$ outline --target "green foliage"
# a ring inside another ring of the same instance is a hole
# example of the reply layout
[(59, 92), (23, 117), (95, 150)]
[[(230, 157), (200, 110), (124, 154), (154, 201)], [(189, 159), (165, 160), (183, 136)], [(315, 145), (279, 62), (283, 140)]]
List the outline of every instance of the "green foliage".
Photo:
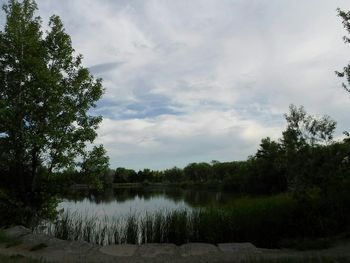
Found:
[(163, 174), (164, 178), (164, 180), (171, 182), (175, 182), (182, 181), (184, 178), (184, 173), (183, 169), (181, 169), (177, 167), (172, 167), (174, 168), (164, 170)]
[(152, 180), (153, 175), (153, 171), (152, 171), (149, 169), (143, 169), (142, 171), (140, 170), (137, 174), (137, 180), (141, 182), (147, 182), (151, 180)]
[(95, 185), (98, 189), (102, 189), (102, 183), (104, 179), (108, 172), (109, 163), (109, 159), (106, 155), (106, 151), (101, 144), (98, 146), (94, 146), (92, 150), (86, 155), (85, 155), (81, 165), (81, 170), (80, 174), (84, 176), (85, 178), (85, 182), (89, 184)]
[(289, 114), (284, 114), (287, 122), (287, 127), (283, 134), (282, 144), (289, 150), (298, 150), (307, 145), (313, 146), (321, 143), (326, 144), (330, 143), (333, 138), (333, 134), (336, 127), (336, 122), (327, 116), (320, 117), (308, 115), (302, 106), (298, 108), (294, 105), (290, 105), (290, 110)]
[[(324, 189), (322, 187), (328, 187), (324, 182), (330, 180), (335, 174), (337, 169), (341, 167), (340, 161), (348, 155), (345, 151), (339, 152), (334, 152), (335, 146), (336, 145), (333, 141), (333, 134), (336, 126), (336, 122), (330, 119), (328, 116), (318, 117), (307, 114), (303, 107), (298, 108), (291, 104), (290, 109), (290, 113), (286, 115), (287, 127), (283, 134), (281, 141), (283, 153), (283, 164), (285, 167), (288, 185), (296, 197), (302, 201), (306, 198), (308, 190), (315, 187), (321, 187), (322, 192)], [(333, 154), (336, 154), (338, 161), (335, 160)], [(332, 169), (326, 169), (327, 165), (332, 167)]]
[[(89, 114), (91, 108), (95, 107), (103, 92), (101, 79), (95, 79), (82, 64), (82, 56), (75, 54), (70, 37), (66, 32), (59, 17), (54, 15), (50, 19), (47, 33), (43, 34), (41, 30), (41, 18), (35, 16), (37, 6), (34, 0), (9, 0), (8, 4), (4, 6), (6, 21), (4, 30), (0, 32), (0, 95), (0, 148), (1, 152), (0, 169), (0, 187), (7, 189), (7, 195), (23, 209), (30, 209), (37, 211), (48, 205), (46, 201), (52, 193), (50, 187), (43, 183), (52, 183), (51, 179), (53, 175), (79, 166), (79, 158), (84, 158), (82, 169), (94, 167), (94, 172), (99, 174), (106, 164), (105, 151), (100, 147), (96, 147), (89, 154), (86, 149), (86, 145), (93, 142), (96, 136), (96, 130), (101, 120), (101, 116), (94, 116)], [(92, 161), (87, 161), (86, 156), (92, 157)], [(97, 165), (100, 160), (103, 164)]]
[[(350, 64), (349, 64), (345, 66), (342, 71), (336, 71), (336, 73), (338, 76), (343, 78), (344, 76), (346, 79), (346, 83), (343, 82), (342, 87), (348, 92), (350, 92), (349, 86), (350, 82)], [(345, 11), (338, 8), (337, 11), (339, 16), (341, 17), (343, 25), (347, 32), (348, 33), (350, 34), (350, 11)], [(349, 36), (344, 36), (343, 39), (345, 43), (350, 43), (350, 39)]]
[(208, 179), (212, 178), (213, 174), (212, 168), (210, 164), (206, 163), (190, 163), (192, 164), (188, 164), (184, 169), (184, 173), (186, 177), (190, 180), (203, 182), (208, 180)]
[(268, 137), (261, 141), (260, 147), (257, 152), (255, 156), (251, 157), (247, 163), (248, 165), (248, 169), (246, 173), (246, 178), (244, 186), (244, 192), (252, 194), (271, 194), (285, 192), (287, 189), (287, 181), (285, 168), (281, 159), (283, 155), (282, 146), (277, 142), (273, 141)]
[(125, 168), (120, 167), (116, 169), (115, 173), (115, 177), (114, 182), (117, 183), (134, 182), (137, 180), (137, 174), (134, 170), (130, 169), (127, 169)]

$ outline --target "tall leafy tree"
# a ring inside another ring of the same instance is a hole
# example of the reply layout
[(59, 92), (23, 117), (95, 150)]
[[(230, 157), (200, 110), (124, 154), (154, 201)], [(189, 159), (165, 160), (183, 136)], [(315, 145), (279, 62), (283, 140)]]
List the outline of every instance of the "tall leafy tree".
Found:
[(289, 114), (284, 114), (287, 122), (287, 129), (283, 133), (283, 141), (285, 146), (291, 147), (296, 150), (307, 145), (313, 146), (319, 144), (329, 144), (331, 141), (332, 143), (334, 131), (336, 127), (336, 122), (326, 115), (321, 117), (313, 116), (308, 114), (302, 106), (298, 108), (294, 105), (290, 105), (290, 110)]
[[(1, 170), (1, 182), (8, 190), (11, 195), (15, 195), (24, 206), (35, 206), (38, 202), (40, 187), (40, 177), (45, 175), (49, 181), (52, 174), (75, 166), (89, 155), (86, 149), (87, 144), (92, 143), (96, 137), (96, 130), (101, 121), (101, 117), (92, 115), (89, 110), (94, 107), (104, 92), (100, 79), (95, 79), (82, 64), (82, 56), (76, 53), (72, 46), (71, 38), (66, 32), (59, 17), (54, 15), (50, 18), (48, 31), (44, 33), (41, 28), (42, 23), (40, 17), (35, 16), (37, 6), (34, 0), (10, 0), (3, 8), (6, 15), (6, 23), (0, 34), (0, 124)], [(99, 153), (105, 153), (100, 148)]]
[(320, 117), (307, 114), (304, 108), (290, 105), (290, 113), (285, 115), (287, 123), (287, 128), (282, 134), (281, 144), (283, 155), (285, 168), (289, 185), (297, 196), (304, 198), (308, 188), (318, 180), (317, 166), (316, 161), (318, 156), (322, 150), (333, 143), (333, 137), (336, 126), (336, 122), (327, 116)]
[[(348, 32), (349, 36), (344, 36), (343, 39), (345, 43), (349, 44), (350, 42), (350, 11), (345, 11), (338, 8), (337, 10), (338, 14), (342, 19), (342, 21), (343, 25), (347, 32)], [(342, 71), (338, 71), (334, 72), (340, 77), (346, 79), (346, 82), (343, 82), (342, 85), (345, 90), (350, 93), (350, 87), (349, 89), (350, 81), (350, 62), (345, 66)], [(350, 133), (347, 131), (343, 133), (346, 137), (347, 142), (349, 142), (350, 140)]]
[[(349, 89), (350, 81), (350, 61), (349, 64), (344, 67), (342, 71), (336, 71), (336, 74), (340, 77), (344, 77), (346, 78), (346, 82), (342, 82), (344, 83), (342, 85), (345, 90), (350, 93), (350, 87)], [(350, 35), (350, 11), (345, 11), (338, 8), (337, 10), (338, 14), (342, 19), (342, 22), (344, 27)], [(350, 36), (344, 36), (343, 38), (344, 42), (349, 44), (350, 42)]]
[(283, 153), (281, 146), (278, 142), (274, 141), (268, 137), (261, 140), (260, 146), (255, 155), (251, 160), (252, 164), (252, 171), (250, 180), (254, 180), (253, 182), (249, 182), (248, 188), (254, 189), (254, 193), (269, 194), (276, 193), (286, 191), (287, 187), (287, 182), (285, 174), (285, 170), (281, 161), (281, 156)]

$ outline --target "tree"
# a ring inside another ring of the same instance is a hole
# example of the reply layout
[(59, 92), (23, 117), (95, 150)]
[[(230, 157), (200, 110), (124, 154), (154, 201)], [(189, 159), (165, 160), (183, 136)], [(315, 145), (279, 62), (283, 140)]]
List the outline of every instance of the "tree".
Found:
[(333, 136), (336, 126), (336, 122), (327, 116), (318, 117), (307, 114), (303, 107), (298, 108), (294, 105), (290, 105), (290, 113), (285, 115), (287, 123), (287, 128), (282, 134), (281, 144), (284, 158), (283, 162), (285, 166), (284, 168), (286, 172), (289, 186), (293, 191), (295, 195), (301, 198), (301, 199), (305, 197), (307, 189), (316, 182), (318, 176), (316, 163), (317, 157), (320, 153), (321, 149), (333, 143)]
[(336, 127), (336, 122), (328, 116), (317, 117), (317, 116), (308, 115), (305, 110), (302, 106), (298, 108), (294, 105), (290, 105), (289, 110), (290, 108), (289, 116), (287, 113), (285, 116), (287, 123), (287, 129), (283, 133), (283, 138), (282, 140), (285, 146), (294, 148), (296, 150), (306, 145), (314, 146), (320, 143), (327, 144), (332, 142), (333, 136), (334, 131)]
[(144, 169), (139, 171), (138, 170), (137, 177), (136, 181), (139, 182), (143, 182), (147, 181), (148, 182), (152, 181), (153, 177), (153, 171), (150, 171), (152, 170), (145, 168), (147, 169)]
[[(350, 93), (349, 84), (350, 86), (350, 61), (349, 64), (343, 68), (343, 70), (339, 72), (340, 71), (336, 71), (336, 74), (340, 77), (345, 77), (346, 79), (347, 84), (343, 82), (343, 84), (342, 85), (345, 90)], [(338, 8), (337, 10), (338, 14), (342, 19), (343, 20), (342, 22), (344, 27), (350, 35), (350, 11), (344, 11)], [(343, 39), (345, 43), (350, 43), (350, 37), (348, 36), (344, 36)]]
[(0, 34), (0, 149), (8, 154), (2, 156), (0, 167), (7, 173), (1, 173), (1, 182), (22, 205), (39, 209), (42, 200), (40, 193), (41, 187), (38, 183), (43, 175), (49, 178), (54, 173), (80, 165), (78, 160), (88, 155), (86, 146), (94, 141), (98, 125), (101, 121), (101, 117), (90, 115), (90, 111), (103, 94), (101, 79), (95, 79), (82, 64), (82, 55), (76, 55), (72, 45), (70, 36), (66, 33), (60, 18), (54, 15), (50, 18), (49, 29), (45, 34), (41, 30), (41, 18), (35, 16), (37, 6), (34, 0), (9, 0), (8, 4), (3, 7), (6, 17), (6, 24)]
[(183, 180), (184, 174), (183, 169), (181, 169), (175, 166), (176, 167), (172, 167), (174, 168), (164, 170), (164, 178), (166, 181), (173, 182), (178, 182), (182, 180)]
[(81, 164), (81, 169), (80, 173), (87, 179), (86, 182), (93, 185), (97, 186), (98, 190), (102, 188), (102, 182), (105, 184), (109, 182), (111, 185), (113, 182), (113, 178), (110, 173), (108, 168), (109, 166), (109, 159), (106, 155), (105, 149), (101, 146), (94, 146), (92, 150), (86, 155), (85, 155), (83, 160)]
[(211, 165), (207, 163), (201, 162), (203, 163), (191, 163), (187, 165), (184, 169), (184, 174), (187, 180), (189, 180), (203, 182), (207, 180), (212, 177), (213, 171)]
[(281, 146), (277, 141), (273, 141), (268, 137), (261, 140), (260, 148), (258, 150), (255, 156), (251, 158), (250, 177), (246, 187), (249, 192), (257, 194), (270, 194), (282, 192), (287, 189), (287, 182), (284, 168), (281, 162), (281, 158), (282, 152)]

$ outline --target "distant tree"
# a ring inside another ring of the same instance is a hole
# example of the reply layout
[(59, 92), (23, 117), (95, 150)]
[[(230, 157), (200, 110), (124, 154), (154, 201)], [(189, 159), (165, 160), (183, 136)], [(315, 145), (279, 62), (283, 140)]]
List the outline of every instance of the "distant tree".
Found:
[(213, 162), (212, 160), (212, 165), (213, 175), (216, 180), (220, 180), (220, 181), (233, 175), (238, 173), (241, 165), (240, 166), (240, 162), (219, 162), (217, 161)]
[(144, 170), (140, 170), (137, 174), (137, 178), (136, 180), (137, 182), (152, 181), (153, 177), (153, 172), (149, 169), (142, 169)]
[(119, 167), (115, 170), (115, 174), (114, 181), (116, 183), (123, 183), (136, 182), (137, 178), (137, 174), (134, 170), (130, 169), (127, 169), (123, 167)]
[(250, 167), (249, 172), (247, 176), (249, 177), (246, 182), (245, 189), (249, 192), (255, 194), (270, 194), (282, 192), (287, 190), (287, 181), (281, 157), (283, 153), (280, 145), (277, 141), (273, 141), (268, 137), (261, 140), (260, 146), (255, 156), (251, 158)]
[(283, 152), (284, 163), (289, 185), (296, 195), (302, 198), (305, 196), (307, 189), (312, 185), (317, 175), (315, 162), (316, 156), (320, 153), (320, 149), (329, 145), (333, 142), (333, 136), (336, 126), (336, 122), (327, 116), (319, 117), (307, 114), (303, 107), (298, 108), (291, 104), (289, 114), (285, 115), (287, 123), (287, 128), (282, 134), (281, 145)]
[(164, 172), (162, 171), (154, 170), (156, 171), (152, 171), (152, 182), (161, 182), (164, 178)]
[(124, 169), (125, 171), (126, 169), (122, 167), (118, 167), (115, 171), (114, 179), (113, 182), (116, 183), (125, 183), (125, 178), (123, 176)]
[(213, 166), (215, 174), (223, 174), (223, 181), (222, 179), (224, 189), (232, 191), (236, 193), (248, 193), (247, 188), (248, 190), (247, 184), (251, 178), (250, 173), (253, 161), (250, 157), (248, 160), (244, 161), (225, 163), (221, 163), (221, 167)]
[[(350, 62), (345, 66), (342, 71), (336, 71), (336, 74), (340, 77), (345, 77), (346, 79), (346, 83), (343, 82), (342, 87), (348, 92), (350, 92), (349, 86), (350, 84)], [(350, 34), (350, 11), (345, 11), (338, 8), (337, 11), (339, 16), (341, 17), (343, 25), (347, 32)], [(345, 43), (350, 43), (350, 37), (348, 36), (344, 36), (343, 39)]]
[(164, 173), (164, 178), (166, 181), (173, 182), (178, 182), (182, 180), (183, 180), (184, 174), (183, 169), (181, 169), (177, 167), (172, 167), (174, 168), (164, 170), (163, 175)]
[(184, 172), (186, 179), (194, 181), (198, 181), (203, 182), (207, 180), (212, 177), (213, 173), (213, 171), (211, 165), (207, 163), (190, 163), (184, 168)]
[[(44, 35), (41, 30), (41, 18), (35, 16), (37, 6), (34, 0), (10, 0), (3, 8), (6, 15), (6, 22), (4, 28), (0, 33), (0, 149), (8, 154), (2, 155), (0, 167), (7, 172), (1, 174), (1, 183), (6, 182), (2, 187), (6, 187), (11, 195), (18, 200), (22, 207), (31, 207), (37, 211), (45, 200), (40, 193), (42, 187), (38, 184), (43, 176), (51, 179), (51, 175), (79, 165), (79, 160), (89, 155), (85, 145), (93, 142), (96, 136), (96, 130), (102, 118), (90, 114), (90, 109), (95, 107), (103, 92), (101, 79), (95, 79), (82, 64), (82, 55), (76, 55), (72, 45), (70, 36), (66, 33), (59, 17), (54, 15), (50, 18), (48, 30)], [(104, 153), (101, 146), (93, 150), (90, 156), (100, 155), (100, 160), (105, 160), (100, 154)]]
[(308, 115), (305, 110), (302, 106), (298, 108), (294, 105), (290, 105), (290, 110), (289, 114), (284, 114), (287, 122), (287, 127), (283, 134), (283, 143), (286, 147), (290, 147), (294, 149), (297, 149), (306, 145), (313, 146), (320, 143), (325, 144), (332, 142), (333, 138), (333, 134), (336, 127), (336, 122), (328, 116), (317, 117), (317, 116)]
[(85, 182), (96, 186), (100, 189), (103, 187), (102, 183), (113, 182), (113, 178), (109, 178), (110, 175), (109, 170), (109, 159), (106, 155), (106, 150), (101, 146), (94, 146), (92, 150), (85, 155), (81, 164), (80, 163), (81, 169), (80, 173), (86, 178)]

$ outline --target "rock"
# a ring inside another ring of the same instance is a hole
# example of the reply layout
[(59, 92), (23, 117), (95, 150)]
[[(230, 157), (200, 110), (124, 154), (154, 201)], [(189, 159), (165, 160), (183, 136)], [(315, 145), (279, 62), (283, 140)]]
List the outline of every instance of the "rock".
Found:
[(256, 253), (260, 253), (260, 252), (253, 244), (249, 243), (220, 243), (219, 245), (218, 243), (218, 248), (223, 252), (237, 252), (237, 253), (241, 252)]
[(185, 257), (188, 256), (193, 256), (204, 255), (209, 253), (218, 252), (218, 248), (214, 245), (205, 243), (189, 243), (182, 245), (180, 248), (180, 254)]
[(120, 245), (110, 245), (101, 247), (99, 251), (102, 253), (109, 255), (116, 256), (133, 256), (138, 247), (137, 245), (126, 244), (122, 244)]
[(23, 226), (15, 226), (4, 230), (5, 235), (6, 235), (11, 238), (19, 238), (24, 236), (27, 235), (31, 234), (33, 232), (30, 229), (26, 228)]
[(177, 253), (177, 247), (175, 244), (171, 244), (163, 243), (162, 244), (156, 243), (147, 243), (149, 244), (145, 244), (139, 247), (138, 252), (138, 254), (142, 257), (154, 257), (160, 255), (164, 255), (175, 256)]

